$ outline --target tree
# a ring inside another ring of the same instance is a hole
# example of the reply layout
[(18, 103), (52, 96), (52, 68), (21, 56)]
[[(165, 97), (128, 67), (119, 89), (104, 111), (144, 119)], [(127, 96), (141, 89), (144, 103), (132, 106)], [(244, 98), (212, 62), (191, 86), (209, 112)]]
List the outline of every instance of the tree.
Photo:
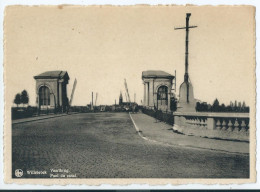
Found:
[(245, 102), (244, 100), (241, 107), (241, 111), (244, 112), (245, 112), (246, 106)]
[(222, 104), (220, 108), (220, 112), (225, 112), (226, 111), (226, 107), (225, 104)]
[(212, 108), (211, 104), (207, 104), (206, 102), (203, 102), (204, 107), (203, 107), (205, 112), (208, 112), (212, 110)]
[(175, 97), (171, 97), (170, 103), (171, 101), (170, 106), (171, 111), (176, 111), (177, 109), (177, 99)]
[(17, 108), (20, 103), (21, 105), (21, 94), (17, 93), (19, 94), (16, 94), (14, 101), (14, 102), (17, 106)]
[(236, 99), (235, 101), (234, 108), (234, 112), (238, 112), (238, 107)]
[(233, 110), (231, 105), (230, 105), (226, 107), (226, 112), (232, 112)]
[(215, 99), (215, 100), (212, 106), (212, 111), (217, 112), (219, 109), (219, 103), (218, 99)]
[(200, 112), (201, 110), (201, 103), (199, 102), (197, 102), (196, 105), (195, 109), (196, 107), (196, 111)]
[(23, 105), (26, 104), (28, 104), (29, 100), (29, 98), (28, 94), (26, 90), (23, 90), (21, 94), (21, 103), (23, 103)]
[(246, 106), (245, 101), (243, 101), (242, 106), (242, 108), (245, 108)]

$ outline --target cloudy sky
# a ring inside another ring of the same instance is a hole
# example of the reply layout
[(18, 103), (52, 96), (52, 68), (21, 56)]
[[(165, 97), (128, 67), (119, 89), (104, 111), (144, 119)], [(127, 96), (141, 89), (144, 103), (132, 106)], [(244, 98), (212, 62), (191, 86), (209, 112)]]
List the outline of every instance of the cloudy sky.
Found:
[(85, 105), (91, 102), (91, 91), (99, 94), (97, 104), (113, 104), (119, 96), (120, 90), (124, 93), (124, 78), (126, 78), (132, 101), (136, 92), (136, 100), (139, 104), (143, 96), (143, 86), (141, 76), (143, 70), (162, 70), (172, 74), (177, 70), (177, 95), (178, 88), (183, 81), (184, 70), (185, 36), (185, 30), (174, 30), (174, 27), (184, 26), (187, 11), (191, 13), (190, 24), (199, 26), (190, 31), (190, 49), (189, 66), (190, 78), (193, 85), (195, 98), (211, 103), (217, 98), (225, 104), (235, 100), (251, 103), (254, 95), (254, 9), (250, 7), (198, 7), (194, 6), (184, 7), (165, 6), (153, 7), (146, 6), (130, 7), (78, 7), (74, 6), (52, 7), (30, 7), (14, 6), (6, 9), (5, 18), (5, 55), (4, 74), (7, 101), (12, 102), (15, 94), (25, 89), (29, 92), (31, 106), (35, 105), (36, 97), (34, 76), (46, 71), (57, 70), (64, 70), (69, 73), (70, 79), (68, 86), (68, 96), (70, 96), (74, 79), (77, 78), (78, 82), (74, 96), (73, 105)]

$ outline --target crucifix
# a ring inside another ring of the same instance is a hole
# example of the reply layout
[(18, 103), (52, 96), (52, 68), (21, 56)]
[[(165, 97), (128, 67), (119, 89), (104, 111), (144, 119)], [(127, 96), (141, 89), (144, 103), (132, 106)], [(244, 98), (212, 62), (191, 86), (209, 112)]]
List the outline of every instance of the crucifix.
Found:
[(184, 27), (173, 28), (176, 30), (182, 29), (186, 29), (186, 33), (185, 54), (185, 67), (184, 82), (186, 83), (187, 87), (187, 102), (189, 102), (189, 85), (188, 78), (189, 80), (188, 69), (188, 51), (189, 35), (189, 29), (191, 28), (195, 28), (198, 26), (189, 26), (189, 19), (191, 15), (191, 13), (186, 13), (186, 26)]

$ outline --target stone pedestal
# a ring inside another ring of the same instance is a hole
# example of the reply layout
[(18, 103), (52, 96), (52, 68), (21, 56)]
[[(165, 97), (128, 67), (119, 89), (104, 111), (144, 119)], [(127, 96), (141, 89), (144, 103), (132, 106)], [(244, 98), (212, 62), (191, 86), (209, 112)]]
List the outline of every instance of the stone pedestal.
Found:
[[(189, 82), (183, 82), (180, 87), (180, 96), (179, 101), (177, 107), (177, 111), (180, 112), (196, 112), (196, 100), (194, 99), (193, 88), (192, 84)], [(188, 102), (187, 99), (187, 91), (188, 93)]]

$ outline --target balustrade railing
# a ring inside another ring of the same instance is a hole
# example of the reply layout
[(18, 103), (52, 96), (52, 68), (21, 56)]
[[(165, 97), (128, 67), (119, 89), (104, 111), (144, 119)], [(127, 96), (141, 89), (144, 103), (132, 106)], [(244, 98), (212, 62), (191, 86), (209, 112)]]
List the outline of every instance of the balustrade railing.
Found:
[(207, 129), (213, 129), (229, 131), (248, 131), (249, 129), (249, 118), (245, 117), (236, 117), (238, 118), (232, 117), (208, 117), (214, 121), (208, 121), (208, 119), (207, 117), (195, 116), (184, 116), (186, 123), (185, 121), (186, 126), (188, 126), (192, 128)]
[[(243, 136), (243, 138), (245, 138), (244, 136), (248, 137), (249, 133), (249, 113), (221, 113), (203, 112), (183, 113), (179, 112), (175, 112), (174, 114), (173, 112), (174, 118), (174, 129), (178, 129), (182, 131), (183, 132), (191, 132), (196, 133), (196, 131), (202, 134), (203, 133), (205, 137), (208, 130), (214, 130), (214, 133), (218, 132), (222, 134), (223, 137), (228, 136), (234, 137), (232, 136), (237, 135)], [(210, 131), (207, 133), (214, 134)]]

